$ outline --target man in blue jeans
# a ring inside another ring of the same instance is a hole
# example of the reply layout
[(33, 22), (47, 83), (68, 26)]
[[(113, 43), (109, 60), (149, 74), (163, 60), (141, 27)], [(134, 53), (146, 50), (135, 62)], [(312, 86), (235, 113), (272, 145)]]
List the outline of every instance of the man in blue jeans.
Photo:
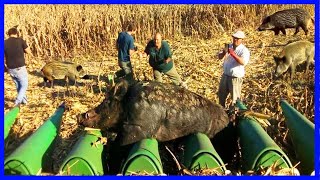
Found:
[(117, 78), (124, 77), (129, 83), (129, 84), (133, 83), (134, 79), (133, 74), (133, 70), (131, 62), (131, 55), (138, 49), (134, 46), (134, 42), (133, 35), (134, 35), (136, 31), (136, 27), (133, 23), (129, 23), (127, 27), (127, 31), (122, 31), (124, 32), (119, 33), (117, 41), (116, 47), (118, 51), (118, 63), (121, 69), (115, 73), (116, 77)]
[(26, 67), (24, 53), (28, 53), (28, 54), (32, 55), (31, 50), (23, 39), (19, 37), (19, 35), (18, 31), (16, 27), (12, 28), (11, 27), (8, 31), (9, 38), (5, 40), (4, 48), (5, 58), (5, 68), (12, 78), (16, 86), (17, 92), (18, 93), (14, 106), (17, 106), (21, 104), (27, 104), (27, 100), (26, 93), (28, 86), (28, 73)]

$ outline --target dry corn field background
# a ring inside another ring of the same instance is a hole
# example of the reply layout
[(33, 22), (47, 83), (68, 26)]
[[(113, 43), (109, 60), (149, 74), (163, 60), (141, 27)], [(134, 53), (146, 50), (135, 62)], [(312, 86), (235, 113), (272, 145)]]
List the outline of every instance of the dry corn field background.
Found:
[[(128, 20), (133, 20), (138, 26), (135, 41), (141, 51), (155, 32), (160, 31), (171, 47), (173, 52), (173, 58), (178, 72), (187, 83), (188, 89), (218, 103), (217, 91), (222, 69), (222, 61), (217, 59), (217, 54), (223, 47), (223, 43), (232, 41), (231, 34), (240, 28), (245, 32), (247, 37), (244, 42), (251, 52), (251, 58), (249, 63), (246, 67), (246, 74), (243, 85), (242, 96), (243, 101), (250, 110), (272, 116), (269, 120), (271, 125), (264, 128), (270, 136), (283, 150), (294, 164), (300, 168), (295, 156), (280, 105), (280, 98), (285, 98), (294, 107), (314, 123), (314, 68), (306, 75), (301, 67), (293, 81), (289, 82), (286, 78), (275, 79), (273, 75), (275, 64), (273, 60), (273, 55), (278, 55), (282, 48), (290, 41), (305, 39), (314, 41), (314, 25), (309, 27), (310, 33), (306, 36), (302, 30), (294, 37), (294, 29), (287, 30), (287, 35), (275, 36), (272, 31), (264, 31), (260, 32), (256, 30), (264, 17), (280, 10), (296, 7), (300, 7), (307, 10), (314, 18), (314, 5), (309, 5), (5, 5), (5, 33), (11, 27), (17, 25), (21, 35), (31, 47), (34, 57), (26, 56), (27, 67), (29, 74), (29, 85), (27, 93), (28, 105), (22, 106), (20, 112), (9, 136), (5, 142), (5, 158), (43, 124), (64, 100), (67, 105), (67, 109), (64, 113), (57, 145), (53, 154), (54, 163), (53, 170), (48, 174), (58, 174), (59, 167), (84, 129), (78, 126), (76, 116), (100, 104), (108, 87), (107, 76), (119, 70), (115, 42), (118, 34), (126, 24)], [(68, 92), (63, 83), (55, 83), (55, 88), (44, 87), (40, 69), (48, 62), (53, 60), (67, 60), (81, 64), (92, 78), (88, 80), (80, 80), (77, 86), (71, 86)], [(134, 55), (132, 60), (136, 78), (140, 80), (153, 80), (151, 68), (145, 58), (139, 59), (138, 55)], [(15, 86), (9, 75), (5, 72), (5, 113), (12, 107), (16, 94)], [(238, 168), (229, 168), (233, 175), (249, 174), (249, 172), (243, 172)], [(170, 83), (167, 77), (165, 83)]]

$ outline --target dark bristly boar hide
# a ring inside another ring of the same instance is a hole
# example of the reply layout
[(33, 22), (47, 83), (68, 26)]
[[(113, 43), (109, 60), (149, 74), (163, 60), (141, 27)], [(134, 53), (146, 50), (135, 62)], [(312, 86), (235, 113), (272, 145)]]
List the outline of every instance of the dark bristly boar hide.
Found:
[(275, 35), (279, 35), (280, 30), (285, 36), (286, 34), (286, 29), (289, 28), (295, 28), (295, 32), (294, 35), (296, 35), (299, 31), (300, 26), (304, 31), (306, 36), (308, 33), (308, 27), (311, 22), (314, 24), (314, 20), (306, 9), (296, 8), (294, 9), (289, 9), (278, 11), (271, 15), (266, 17), (261, 24), (258, 29), (260, 31), (270, 30), (274, 31)]
[(126, 145), (136, 142), (145, 138), (155, 138), (160, 142), (172, 140), (181, 137), (194, 133), (199, 132), (206, 134), (210, 139), (227, 126), (229, 122), (228, 117), (222, 106), (212, 102), (209, 100), (186, 89), (172, 84), (165, 84), (153, 81), (149, 82), (138, 82), (130, 86), (126, 81), (121, 81), (107, 93), (103, 102), (95, 108), (79, 116), (79, 123), (87, 127), (93, 127), (103, 129), (112, 129), (119, 133), (121, 140), (121, 145)]

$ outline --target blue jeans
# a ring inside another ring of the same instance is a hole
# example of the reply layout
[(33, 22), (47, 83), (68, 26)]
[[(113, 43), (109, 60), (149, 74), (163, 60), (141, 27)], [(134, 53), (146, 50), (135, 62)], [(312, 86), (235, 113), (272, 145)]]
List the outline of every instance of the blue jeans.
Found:
[(22, 67), (21, 67), (13, 69), (8, 69), (8, 72), (12, 78), (16, 86), (17, 91), (18, 95), (15, 101), (15, 105), (21, 104), (19, 103), (25, 104), (27, 103), (26, 90), (27, 92), (28, 82), (28, 75), (27, 70), (25, 66), (24, 66)]

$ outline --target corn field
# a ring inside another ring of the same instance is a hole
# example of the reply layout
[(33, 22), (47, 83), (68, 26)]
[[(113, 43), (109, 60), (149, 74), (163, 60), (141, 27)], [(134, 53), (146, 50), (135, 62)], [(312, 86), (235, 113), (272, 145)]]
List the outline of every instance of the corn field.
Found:
[(208, 39), (220, 37), (221, 33), (233, 31), (236, 29), (246, 29), (255, 30), (266, 15), (286, 8), (301, 7), (307, 9), (312, 15), (315, 8), (311, 5), (208, 5), (5, 5), (5, 31), (16, 25), (20, 28), (21, 34), (31, 46), (35, 55), (39, 56), (62, 57), (66, 57), (81, 53), (93, 53), (97, 51), (106, 51), (106, 54), (111, 54), (110, 49), (114, 48), (115, 39), (120, 31), (124, 30), (129, 20), (133, 21), (137, 26), (136, 42), (145, 43), (156, 32), (160, 32), (168, 39), (177, 39), (183, 36), (190, 36), (194, 38)]
[[(279, 102), (280, 98), (285, 98), (294, 107), (314, 123), (314, 67), (308, 74), (298, 68), (293, 82), (287, 82), (287, 75), (279, 79), (274, 79), (275, 64), (272, 57), (279, 54), (286, 43), (303, 39), (314, 41), (315, 27), (309, 27), (309, 32), (307, 36), (301, 31), (293, 37), (294, 29), (287, 29), (287, 35), (275, 36), (272, 31), (256, 31), (264, 17), (280, 10), (299, 7), (305, 9), (314, 17), (315, 12), (314, 5), (297, 4), (283, 5), (279, 4), (275, 5), (235, 5), (231, 4), (221, 5), (206, 4), (208, 5), (5, 5), (4, 13), (4, 29), (5, 33), (12, 27), (18, 25), (19, 33), (31, 48), (34, 57), (26, 56), (26, 62), (29, 75), (29, 85), (27, 93), (28, 105), (22, 107), (16, 122), (12, 127), (12, 131), (5, 142), (5, 157), (11, 153), (38, 128), (52, 114), (62, 101), (66, 102), (68, 108), (64, 114), (59, 136), (58, 143), (53, 155), (53, 169), (48, 174), (58, 174), (59, 167), (72, 148), (82, 131), (76, 120), (76, 116), (99, 105), (104, 98), (104, 93), (108, 88), (107, 77), (119, 69), (115, 44), (118, 33), (124, 30), (129, 21), (133, 21), (137, 27), (135, 38), (139, 51), (143, 51), (146, 44), (153, 36), (154, 32), (160, 32), (168, 42), (173, 52), (173, 59), (178, 72), (187, 84), (189, 90), (218, 103), (217, 93), (222, 72), (222, 61), (218, 60), (217, 54), (226, 42), (231, 42), (231, 34), (240, 29), (247, 33), (244, 42), (251, 54), (250, 62), (246, 67), (246, 73), (243, 84), (242, 95), (243, 101), (250, 110), (272, 116), (270, 127), (263, 127), (271, 137), (289, 157), (293, 164), (298, 164), (288, 132)], [(89, 80), (80, 80), (79, 86), (71, 86), (69, 91), (62, 85), (57, 84), (54, 88), (44, 87), (40, 69), (48, 62), (53, 60), (66, 60), (82, 64), (87, 73), (95, 77)], [(147, 59), (142, 59), (134, 54), (132, 61), (136, 80), (153, 80), (152, 70)], [(6, 72), (4, 79), (5, 112), (9, 111), (13, 104), (16, 94), (15, 86), (10, 77)], [(247, 172), (242, 172), (240, 168), (230, 169), (233, 175), (250, 174)], [(164, 82), (170, 83), (167, 77)]]

